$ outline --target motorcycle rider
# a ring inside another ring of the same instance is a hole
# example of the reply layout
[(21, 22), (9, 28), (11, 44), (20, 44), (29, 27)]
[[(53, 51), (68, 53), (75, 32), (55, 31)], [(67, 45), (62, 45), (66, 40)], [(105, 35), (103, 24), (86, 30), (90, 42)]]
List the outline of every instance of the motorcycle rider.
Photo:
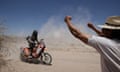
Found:
[(33, 56), (32, 57), (33, 48), (36, 48), (36, 44), (38, 44), (39, 43), (38, 38), (38, 34), (37, 30), (34, 30), (32, 34), (32, 36), (28, 36), (26, 39), (29, 45), (30, 52), (30, 56), (29, 54), (28, 58), (32, 58)]

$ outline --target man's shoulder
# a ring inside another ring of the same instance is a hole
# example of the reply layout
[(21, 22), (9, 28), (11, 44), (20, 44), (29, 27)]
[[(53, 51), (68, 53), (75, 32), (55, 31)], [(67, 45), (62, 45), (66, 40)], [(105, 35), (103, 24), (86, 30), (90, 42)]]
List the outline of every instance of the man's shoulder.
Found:
[(106, 45), (113, 45), (114, 44), (114, 40), (104, 37), (98, 36), (93, 35), (92, 37), (88, 39), (89, 41), (90, 42), (99, 44)]
[(90, 39), (89, 37), (88, 44), (89, 45), (93, 47), (100, 53), (101, 53), (101, 50), (105, 50), (109, 49), (113, 48), (111, 49), (118, 48), (116, 42), (113, 41), (113, 40), (103, 37), (96, 36), (92, 36)]
[(113, 40), (106, 37), (99, 36), (93, 35), (92, 35), (90, 39), (101, 40), (112, 41), (113, 41)]

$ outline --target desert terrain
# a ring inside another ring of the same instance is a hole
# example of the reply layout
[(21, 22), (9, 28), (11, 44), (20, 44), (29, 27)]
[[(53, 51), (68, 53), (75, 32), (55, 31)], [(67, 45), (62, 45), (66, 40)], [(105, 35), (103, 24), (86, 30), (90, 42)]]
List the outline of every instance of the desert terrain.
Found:
[(47, 49), (48, 47), (47, 52), (49, 52), (52, 56), (52, 64), (50, 65), (46, 65), (39, 63), (41, 64), (26, 63), (21, 61), (19, 57), (20, 53), (20, 47), (24, 47), (27, 46), (27, 43), (24, 38), (16, 37), (12, 37), (8, 38), (9, 37), (5, 38), (3, 42), (2, 41), (3, 46), (0, 50), (2, 57), (0, 57), (0, 72), (101, 72), (100, 65), (100, 56), (96, 51), (96, 50), (88, 46), (87, 46), (79, 41), (76, 40), (74, 44), (74, 42), (65, 42), (53, 40), (45, 39), (46, 41)]

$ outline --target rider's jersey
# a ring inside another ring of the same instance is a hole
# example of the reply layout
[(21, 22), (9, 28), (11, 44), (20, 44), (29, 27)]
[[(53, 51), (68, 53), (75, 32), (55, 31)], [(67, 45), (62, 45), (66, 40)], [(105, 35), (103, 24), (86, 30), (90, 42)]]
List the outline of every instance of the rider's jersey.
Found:
[(35, 47), (37, 42), (35, 40), (33, 41), (29, 35), (26, 39), (28, 41), (29, 47), (30, 48), (34, 48)]

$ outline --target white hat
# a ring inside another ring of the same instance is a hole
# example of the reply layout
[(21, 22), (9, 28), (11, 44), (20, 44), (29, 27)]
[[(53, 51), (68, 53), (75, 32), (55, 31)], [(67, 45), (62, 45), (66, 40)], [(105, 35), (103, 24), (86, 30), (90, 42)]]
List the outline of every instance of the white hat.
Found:
[(108, 17), (105, 24), (103, 25), (98, 25), (98, 27), (106, 29), (119, 29), (120, 31), (120, 16), (112, 16)]

